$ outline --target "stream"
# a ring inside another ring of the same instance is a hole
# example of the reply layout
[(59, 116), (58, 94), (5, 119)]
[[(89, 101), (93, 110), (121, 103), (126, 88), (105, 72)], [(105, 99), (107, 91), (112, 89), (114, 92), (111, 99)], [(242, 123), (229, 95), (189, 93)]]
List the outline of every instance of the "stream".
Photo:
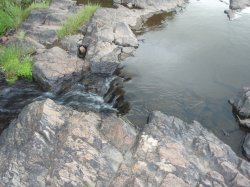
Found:
[(246, 14), (230, 22), (223, 12), (229, 6), (217, 0), (202, 0), (200, 1), (192, 0), (183, 11), (175, 15), (158, 16), (158, 21), (162, 24), (154, 26), (150, 20), (148, 24), (153, 26), (143, 35), (139, 36), (141, 43), (134, 56), (123, 62), (125, 67), (122, 71), (121, 74), (131, 78), (124, 86), (125, 94), (125, 100), (129, 102), (130, 111), (125, 115), (131, 122), (142, 127), (146, 122), (148, 114), (154, 110), (159, 110), (167, 114), (176, 116), (187, 122), (194, 120), (198, 121), (231, 147), (237, 154), (241, 155), (242, 149), (241, 147), (246, 133), (241, 130), (232, 113), (232, 109), (228, 102), (228, 100), (239, 92), (243, 86), (249, 85), (250, 75), (249, 71), (250, 67), (250, 37), (249, 33), (250, 29), (250, 14)]

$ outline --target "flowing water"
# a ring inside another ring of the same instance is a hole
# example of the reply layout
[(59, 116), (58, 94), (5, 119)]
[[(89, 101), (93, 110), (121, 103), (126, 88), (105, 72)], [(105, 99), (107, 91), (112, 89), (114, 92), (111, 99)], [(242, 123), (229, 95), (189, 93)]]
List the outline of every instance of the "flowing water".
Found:
[(232, 97), (240, 91), (242, 87), (250, 84), (250, 18), (250, 14), (245, 14), (241, 18), (230, 21), (223, 12), (229, 6), (217, 0), (203, 0), (199, 1), (193, 0), (182, 12), (177, 14), (166, 17), (165, 20), (161, 17), (162, 24), (159, 26), (152, 25), (151, 29), (143, 35), (138, 37), (143, 41), (133, 57), (127, 59), (124, 63), (125, 67), (122, 71), (123, 75), (130, 76), (132, 79), (125, 84), (125, 98), (130, 104), (130, 112), (126, 115), (131, 122), (141, 126), (145, 124), (149, 113), (154, 110), (159, 110), (169, 115), (173, 115), (189, 122), (195, 119), (212, 131), (221, 139), (228, 144), (239, 154), (241, 154), (241, 147), (245, 134), (239, 127), (233, 116), (231, 107), (228, 103), (228, 99)]
[[(105, 102), (105, 98), (103, 98), (103, 95), (112, 95), (108, 93), (111, 82), (115, 80), (113, 77), (91, 77), (91, 83), (96, 82), (100, 85), (91, 85), (92, 89), (87, 87), (84, 82), (80, 81), (76, 84), (72, 86), (59, 95), (55, 95), (49, 92), (43, 92), (37, 84), (33, 82), (22, 80), (18, 81), (14, 84), (9, 85), (0, 81), (0, 99), (0, 134), (9, 124), (20, 112), (25, 106), (35, 101), (43, 100), (49, 98), (53, 100), (59, 104), (71, 107), (79, 111), (84, 111), (107, 112), (116, 112), (116, 109), (112, 108), (116, 100), (112, 98), (112, 102)], [(95, 88), (100, 90), (97, 94)]]

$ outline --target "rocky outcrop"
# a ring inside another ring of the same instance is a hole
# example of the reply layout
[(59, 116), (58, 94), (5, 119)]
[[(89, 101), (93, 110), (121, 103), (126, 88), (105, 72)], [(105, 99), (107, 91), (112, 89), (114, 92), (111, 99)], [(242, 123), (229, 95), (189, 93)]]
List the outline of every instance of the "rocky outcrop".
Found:
[(81, 113), (65, 107), (56, 104), (51, 100), (48, 99), (44, 101), (32, 103), (21, 112), (17, 120), (13, 121), (7, 130), (3, 132), (0, 138), (0, 185), (3, 186), (95, 186), (108, 186), (109, 181), (115, 176), (120, 164), (124, 160), (123, 153), (125, 153), (135, 144), (136, 138), (136, 133), (134, 129), (113, 115), (102, 117), (102, 116), (91, 112), (87, 113)]
[(88, 70), (89, 66), (87, 62), (74, 56), (69, 55), (66, 51), (58, 47), (54, 47), (47, 50), (35, 56), (35, 62), (33, 66), (33, 75), (36, 81), (42, 86), (44, 90), (49, 90), (56, 93), (60, 92), (79, 80), (83, 76), (83, 72)]
[[(98, 74), (105, 74), (109, 75), (114, 73), (119, 66), (119, 61), (133, 54), (133, 51), (137, 48), (139, 44), (137, 39), (135, 35), (132, 30), (140, 29), (145, 21), (150, 17), (155, 14), (161, 13), (165, 11), (169, 12), (174, 11), (179, 7), (183, 6), (186, 1), (184, 0), (165, 0), (161, 1), (143, 1), (137, 2), (141, 5), (146, 2), (148, 6), (143, 6), (143, 9), (130, 9), (121, 5), (117, 5), (117, 9), (105, 8), (98, 9), (91, 20), (86, 29), (86, 34), (82, 43), (86, 46), (88, 46), (88, 50), (85, 59), (90, 62), (91, 72)], [(117, 3), (122, 3), (120, 2), (114, 2)]]
[(250, 114), (250, 87), (244, 87), (242, 91), (234, 98), (229, 100), (229, 102), (233, 107), (233, 109), (235, 112), (240, 124), (245, 127), (250, 128), (250, 118), (249, 120)]
[(113, 186), (120, 186), (124, 185), (131, 186), (250, 186), (250, 173), (249, 171), (250, 167), (249, 163), (237, 157), (230, 147), (226, 145), (205, 129), (197, 122), (193, 122), (192, 124), (188, 124), (177, 118), (167, 116), (159, 112), (154, 112), (150, 117), (149, 123), (145, 126), (133, 157), (133, 163), (126, 164), (122, 164), (118, 172), (117, 176), (112, 183)]
[(230, 0), (230, 4), (229, 8), (230, 8), (229, 10), (225, 10), (225, 12), (228, 16), (230, 20), (234, 18), (236, 13), (239, 11), (240, 11), (245, 8), (250, 6), (250, 0)]
[(27, 20), (21, 25), (21, 29), (20, 30), (25, 32), (27, 37), (31, 38), (36, 41), (43, 45), (51, 45), (55, 43), (58, 39), (56, 32), (60, 27), (62, 22), (63, 21), (69, 16), (73, 14), (78, 8), (76, 5), (76, 2), (69, 0), (53, 0), (52, 3), (48, 9), (34, 10), (31, 13)]
[(170, 117), (158, 112), (152, 113), (149, 122), (143, 131), (139, 133), (130, 125), (112, 114), (104, 115), (88, 112), (78, 112), (66, 107), (58, 105), (51, 100), (47, 100), (32, 103), (24, 109), (16, 120), (12, 122), (9, 128), (4, 131), (0, 138), (0, 186), (7, 186), (122, 186), (246, 186), (250, 186), (250, 164), (240, 158), (226, 145), (196, 122), (188, 124), (175, 117)]

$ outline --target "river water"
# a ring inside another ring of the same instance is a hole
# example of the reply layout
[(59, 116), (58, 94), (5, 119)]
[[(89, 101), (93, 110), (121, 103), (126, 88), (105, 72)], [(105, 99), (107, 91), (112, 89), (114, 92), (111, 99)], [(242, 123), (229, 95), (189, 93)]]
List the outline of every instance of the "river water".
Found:
[(245, 14), (241, 17), (230, 22), (223, 11), (229, 6), (217, 0), (202, 0), (200, 1), (192, 0), (184, 10), (178, 14), (166, 17), (160, 26), (154, 26), (147, 32), (143, 35), (139, 37), (142, 41), (134, 57), (127, 59), (124, 63), (125, 67), (121, 73), (133, 78), (124, 85), (125, 95), (125, 100), (129, 102), (130, 106), (130, 110), (126, 116), (131, 122), (141, 126), (145, 124), (149, 113), (154, 110), (159, 110), (169, 115), (173, 115), (182, 119), (188, 122), (196, 120), (215, 133), (221, 139), (232, 147), (235, 152), (241, 154), (241, 148), (245, 133), (239, 127), (233, 116), (231, 107), (228, 103), (228, 99), (232, 97), (240, 91), (242, 87), (250, 84), (250, 14)]

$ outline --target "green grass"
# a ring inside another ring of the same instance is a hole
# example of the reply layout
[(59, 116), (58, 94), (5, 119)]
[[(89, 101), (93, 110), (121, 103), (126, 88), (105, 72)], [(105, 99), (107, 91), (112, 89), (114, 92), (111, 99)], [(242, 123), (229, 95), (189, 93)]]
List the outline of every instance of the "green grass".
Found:
[(27, 54), (25, 50), (20, 47), (14, 46), (10, 46), (12, 47), (1, 47), (0, 52), (0, 67), (4, 72), (6, 76), (7, 81), (10, 83), (14, 83), (18, 78), (32, 80), (32, 60), (31, 56)]
[(57, 35), (60, 39), (66, 36), (71, 35), (77, 33), (78, 29), (91, 18), (91, 17), (100, 6), (101, 5), (95, 4), (88, 4), (79, 10), (73, 15), (69, 17), (66, 21), (62, 23), (62, 28), (57, 31)]
[(32, 10), (37, 9), (46, 9), (48, 8), (50, 4), (50, 0), (46, 0), (46, 1), (38, 3), (34, 3), (34, 2), (27, 8), (26, 8), (24, 12), (24, 16), (25, 18), (28, 17), (28, 16), (31, 12)]
[(32, 10), (37, 9), (43, 8), (47, 8), (49, 5), (50, 0), (44, 0), (43, 2), (39, 3), (33, 3), (29, 6), (27, 8), (23, 8), (21, 5), (14, 3), (16, 1), (6, 0), (0, 0), (0, 36), (4, 34), (7, 30), (13, 28), (17, 28), (28, 16)]

